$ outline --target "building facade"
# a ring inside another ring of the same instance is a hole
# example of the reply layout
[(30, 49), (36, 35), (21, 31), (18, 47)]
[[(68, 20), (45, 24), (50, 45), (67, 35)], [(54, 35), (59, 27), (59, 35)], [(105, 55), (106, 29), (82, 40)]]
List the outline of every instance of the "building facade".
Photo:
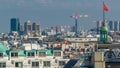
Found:
[(10, 50), (2, 43), (0, 43), (0, 68), (63, 68), (63, 66), (70, 60), (68, 59), (63, 59), (63, 51), (61, 50), (45, 50), (41, 49), (37, 50), (31, 49), (33, 50), (24, 50), (18, 49)]
[(114, 21), (114, 31), (120, 31), (119, 29), (120, 25), (119, 27), (119, 21)]
[(102, 25), (102, 21), (100, 20), (101, 21), (96, 21), (97, 26), (96, 24), (97, 28), (97, 34), (98, 32), (99, 34), (100, 28)]
[[(120, 21), (107, 21), (107, 25), (109, 30), (112, 31), (120, 31)], [(98, 21), (97, 22), (97, 27), (98, 33), (102, 24), (102, 21), (100, 20)]]
[(32, 31), (34, 35), (39, 35), (40, 33), (40, 25), (38, 23), (34, 22), (32, 25)]
[(19, 18), (12, 18), (10, 21), (10, 27), (11, 25), (10, 29), (11, 33), (13, 31), (17, 31), (18, 32), (20, 28), (20, 25)]
[(109, 24), (109, 30), (114, 30), (114, 21), (109, 21), (108, 26)]
[(40, 35), (40, 27), (39, 23), (34, 22), (33, 24), (31, 21), (28, 21), (24, 23), (24, 33), (25, 35), (36, 36)]
[(28, 35), (30, 35), (32, 32), (32, 25), (31, 20), (30, 22), (29, 20), (25, 22), (24, 25), (24, 33)]

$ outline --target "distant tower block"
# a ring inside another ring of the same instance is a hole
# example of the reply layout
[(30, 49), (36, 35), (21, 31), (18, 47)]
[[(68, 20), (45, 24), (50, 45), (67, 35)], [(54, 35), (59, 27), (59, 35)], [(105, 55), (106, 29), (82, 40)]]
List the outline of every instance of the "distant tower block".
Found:
[(100, 43), (107, 43), (108, 41), (108, 30), (107, 26), (105, 22), (104, 23), (103, 21), (102, 26), (100, 30)]
[(32, 30), (32, 22), (29, 20), (25, 22), (24, 25), (24, 32), (27, 36), (27, 34), (31, 34)]
[(13, 31), (17, 31), (18, 33), (20, 26), (19, 18), (11, 18), (10, 23), (10, 27), (11, 33)]

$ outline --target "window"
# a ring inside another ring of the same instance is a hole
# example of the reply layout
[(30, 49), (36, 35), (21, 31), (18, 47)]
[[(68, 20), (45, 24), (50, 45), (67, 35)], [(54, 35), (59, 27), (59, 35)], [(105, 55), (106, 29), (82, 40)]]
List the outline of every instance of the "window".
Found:
[(18, 57), (18, 53), (16, 52), (12, 52), (11, 55), (11, 57)]
[(83, 39), (78, 39), (81, 40)]
[(86, 38), (85, 40), (87, 40)]
[(15, 67), (18, 68), (16, 67), (21, 68), (23, 67), (23, 66), (22, 62), (15, 62)]
[(0, 57), (3, 57), (3, 53), (0, 53)]
[(39, 52), (39, 56), (41, 57), (45, 57), (46, 56), (46, 52)]
[(39, 62), (32, 62), (32, 67), (37, 68), (39, 68)]
[(27, 56), (30, 57), (34, 57), (35, 55), (35, 53), (33, 52), (28, 52)]
[(65, 65), (65, 61), (59, 61), (59, 66), (64, 66)]
[(79, 39), (74, 39), (77, 40)]
[(44, 61), (44, 63), (43, 61), (44, 65), (43, 63), (44, 67), (50, 67), (50, 61)]
[(61, 52), (54, 52), (54, 56), (61, 56)]
[(88, 40), (91, 41), (91, 39)]
[(4, 62), (0, 62), (0, 68), (6, 68), (6, 63)]
[(89, 46), (89, 44), (84, 44), (84, 46)]

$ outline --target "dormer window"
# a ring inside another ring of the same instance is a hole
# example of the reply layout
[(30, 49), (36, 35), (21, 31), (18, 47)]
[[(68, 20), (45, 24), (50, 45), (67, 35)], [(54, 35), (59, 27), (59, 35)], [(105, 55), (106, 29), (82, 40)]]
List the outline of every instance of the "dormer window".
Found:
[(54, 52), (54, 56), (61, 56), (61, 52)]
[(3, 57), (3, 53), (0, 53), (0, 57)]
[(11, 52), (11, 57), (18, 57), (18, 52)]
[(39, 52), (39, 57), (45, 57), (46, 56), (46, 52)]
[(28, 52), (27, 55), (29, 57), (34, 57), (35, 55), (35, 53), (33, 52)]

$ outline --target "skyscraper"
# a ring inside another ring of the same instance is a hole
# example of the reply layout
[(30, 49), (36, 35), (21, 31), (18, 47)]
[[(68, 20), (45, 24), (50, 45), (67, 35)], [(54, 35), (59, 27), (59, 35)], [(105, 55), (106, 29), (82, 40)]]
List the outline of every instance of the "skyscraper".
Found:
[(119, 21), (109, 21), (108, 24), (109, 30), (112, 31), (120, 31), (120, 28), (119, 30), (120, 26), (118, 25), (120, 25)]
[(114, 31), (119, 31), (119, 21), (114, 21)]
[(40, 25), (39, 24), (34, 22), (32, 25), (32, 28), (33, 34), (38, 35), (40, 34)]
[(109, 31), (110, 30), (114, 31), (114, 21), (109, 21), (108, 24)]
[(24, 33), (24, 25), (22, 24), (20, 24), (19, 33), (21, 35), (25, 34)]
[(39, 31), (40, 29), (40, 25), (39, 24), (34, 22), (32, 25), (32, 30)]
[(97, 33), (99, 33), (100, 29), (100, 28), (102, 25), (102, 20), (98, 20), (100, 21), (96, 21), (97, 25)]
[(31, 34), (32, 32), (32, 24), (28, 19), (28, 21), (24, 23), (24, 33), (27, 34)]
[(19, 18), (11, 18), (10, 23), (10, 27), (11, 25), (10, 29), (11, 33), (13, 31), (15, 31), (19, 32), (20, 26)]

